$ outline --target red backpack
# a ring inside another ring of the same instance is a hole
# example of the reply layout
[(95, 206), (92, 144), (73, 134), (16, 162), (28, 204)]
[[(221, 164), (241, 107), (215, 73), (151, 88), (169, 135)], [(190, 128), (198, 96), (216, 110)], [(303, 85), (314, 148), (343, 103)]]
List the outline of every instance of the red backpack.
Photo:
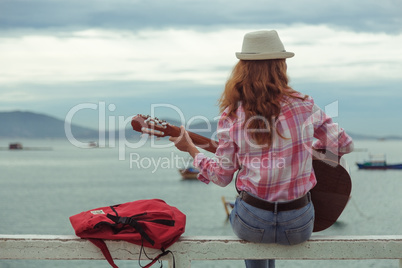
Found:
[(100, 248), (105, 257), (112, 267), (117, 267), (114, 263), (109, 251), (103, 239), (122, 240), (139, 245), (152, 248), (161, 249), (163, 252), (144, 267), (149, 267), (157, 261), (161, 257), (171, 252), (166, 249), (175, 242), (184, 233), (185, 229), (186, 216), (178, 209), (169, 205), (162, 200), (158, 199), (150, 199), (148, 200), (140, 200), (112, 206), (98, 208), (83, 212), (70, 217), (70, 221), (75, 231), (76, 235), (82, 238), (86, 238)]

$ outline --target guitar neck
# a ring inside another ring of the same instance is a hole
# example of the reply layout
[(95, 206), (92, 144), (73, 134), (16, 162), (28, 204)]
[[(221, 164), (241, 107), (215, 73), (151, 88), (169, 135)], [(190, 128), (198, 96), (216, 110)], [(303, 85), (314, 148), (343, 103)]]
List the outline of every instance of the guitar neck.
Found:
[[(218, 146), (218, 142), (205, 137), (200, 135), (193, 132), (187, 131), (191, 139), (195, 145), (205, 150), (210, 152), (215, 153)], [(169, 134), (174, 137), (176, 137), (180, 136), (180, 132), (181, 132), (180, 128), (169, 124), (170, 130)]]

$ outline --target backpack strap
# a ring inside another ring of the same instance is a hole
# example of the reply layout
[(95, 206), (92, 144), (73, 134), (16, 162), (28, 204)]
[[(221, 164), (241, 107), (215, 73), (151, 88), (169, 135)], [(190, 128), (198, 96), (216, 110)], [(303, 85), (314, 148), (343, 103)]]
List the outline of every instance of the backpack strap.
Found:
[[(87, 238), (88, 240), (100, 249), (105, 258), (108, 262), (113, 268), (118, 268), (118, 267), (114, 262), (109, 250), (105, 242), (101, 239)], [(151, 262), (144, 266), (140, 265), (143, 268), (148, 268), (150, 267), (162, 257), (168, 254), (172, 254), (173, 262), (173, 268), (175, 268), (175, 260), (174, 255), (170, 250), (166, 250), (162, 248), (162, 253), (161, 253), (153, 259), (152, 260)], [(143, 246), (142, 244), (141, 251), (145, 251)]]
[(128, 225), (132, 227), (140, 233), (141, 237), (142, 237), (146, 240), (152, 245), (156, 244), (155, 243), (146, 233), (142, 227), (138, 222), (137, 220), (136, 220), (132, 217), (122, 217), (116, 216), (109, 214), (107, 214), (107, 217), (117, 224), (121, 224)]
[[(116, 228), (118, 224), (127, 225), (131, 226), (132, 227), (140, 233), (141, 237), (148, 241), (151, 245), (154, 245), (155, 243), (144, 230), (139, 221), (147, 221), (139, 218), (142, 216), (146, 215), (146, 213), (142, 213), (144, 214), (140, 214), (129, 217), (121, 217), (117, 215), (107, 214), (106, 216), (116, 224), (106, 223), (108, 222), (102, 222), (98, 223), (95, 227), (98, 227), (98, 224), (107, 224), (111, 226), (112, 228)], [(147, 222), (152, 222), (168, 226), (174, 226), (176, 221), (172, 220), (156, 219), (154, 220), (150, 220)]]
[(103, 240), (99, 239), (89, 238), (87, 239), (100, 249), (103, 254), (105, 258), (113, 268), (118, 268), (118, 267), (114, 262), (112, 257), (107, 247), (106, 243)]
[[(144, 266), (143, 267), (140, 263), (140, 266), (143, 268), (148, 268), (152, 266), (157, 260), (158, 262), (160, 258), (170, 253), (172, 255), (173, 261), (173, 268), (175, 268), (175, 261), (174, 254), (169, 250), (164, 250), (162, 247), (162, 253), (161, 253), (153, 259), (152, 260), (151, 262)], [(161, 266), (162, 268), (162, 265)]]
[[(97, 223), (93, 228), (98, 228), (103, 225), (107, 225), (117, 233), (119, 232), (118, 224), (127, 225), (132, 227), (139, 232), (142, 238), (142, 241), (147, 240), (152, 246), (156, 243), (151, 239), (138, 221), (141, 220), (140, 217), (146, 215), (147, 213), (140, 214), (129, 217), (120, 217), (112, 205), (111, 209), (115, 212), (116, 215), (108, 214), (106, 216), (115, 223), (104, 222), (106, 221)], [(98, 247), (102, 252), (105, 258), (113, 268), (119, 268), (114, 262), (109, 250), (108, 249), (106, 243), (102, 239), (88, 238), (88, 240)], [(162, 257), (168, 254), (172, 254), (173, 260), (173, 268), (175, 267), (175, 259), (173, 253), (169, 250), (165, 250), (163, 247), (160, 254), (153, 259), (152, 259), (147, 256), (151, 261), (151, 262), (144, 266), (140, 265), (141, 267), (146, 268), (150, 267)], [(157, 219), (147, 221), (168, 226), (174, 226), (176, 221), (172, 220)], [(143, 250), (146, 255), (142, 242), (140, 254)], [(139, 218), (137, 221), (135, 218)], [(141, 255), (139, 259), (140, 262)]]

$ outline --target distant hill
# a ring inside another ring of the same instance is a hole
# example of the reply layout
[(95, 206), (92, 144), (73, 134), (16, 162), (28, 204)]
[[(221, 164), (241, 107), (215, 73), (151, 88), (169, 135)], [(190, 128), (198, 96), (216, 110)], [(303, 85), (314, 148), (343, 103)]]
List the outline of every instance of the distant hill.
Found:
[[(14, 111), (12, 112), (0, 112), (0, 138), (29, 138), (33, 139), (50, 138), (66, 138), (64, 127), (64, 121), (47, 115), (30, 112)], [(211, 138), (213, 133), (215, 133), (217, 125), (217, 121), (210, 122), (209, 127), (207, 122), (198, 120), (189, 125), (189, 130), (204, 136)], [(96, 140), (99, 136), (99, 132), (96, 130), (79, 126), (72, 124), (71, 128), (73, 136), (78, 139)], [(361, 135), (348, 132), (354, 139), (382, 139), (397, 140), (402, 139), (402, 137), (392, 136), (382, 137), (367, 135)], [(125, 136), (128, 138), (135, 138), (141, 135), (130, 128), (125, 130)], [(167, 122), (179, 126), (181, 123), (175, 120), (166, 119)], [(118, 137), (118, 133), (116, 133), (114, 137)], [(210, 128), (210, 132), (206, 130)], [(212, 137), (216, 139), (216, 136)]]
[[(64, 128), (64, 121), (50, 116), (30, 112), (14, 111), (12, 112), (0, 112), (0, 138), (65, 138), (66, 136)], [(71, 129), (75, 138), (94, 138), (98, 137), (98, 131), (74, 125), (71, 125)]]

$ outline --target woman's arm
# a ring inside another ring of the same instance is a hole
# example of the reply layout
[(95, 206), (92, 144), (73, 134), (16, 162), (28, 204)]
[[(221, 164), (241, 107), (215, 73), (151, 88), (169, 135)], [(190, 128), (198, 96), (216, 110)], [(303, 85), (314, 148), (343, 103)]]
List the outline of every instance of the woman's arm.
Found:
[(338, 124), (333, 122), (332, 118), (325, 114), (318, 106), (314, 105), (313, 108), (313, 113), (314, 121), (313, 119), (314, 129), (314, 137), (318, 139), (313, 145), (313, 148), (320, 150), (321, 149), (328, 149), (332, 152), (336, 154), (341, 156), (344, 154), (352, 152), (354, 147), (352, 139), (344, 130), (338, 126)]
[(239, 168), (236, 157), (236, 146), (230, 138), (228, 122), (227, 122), (221, 118), (218, 125), (218, 132), (217, 136), (219, 140), (219, 145), (215, 153), (214, 159), (206, 156), (198, 150), (185, 130), (183, 126), (181, 126), (182, 134), (176, 138), (171, 137), (170, 141), (174, 142), (176, 147), (181, 151), (188, 152), (194, 159), (194, 166), (200, 170), (198, 177), (199, 180), (205, 183), (209, 183), (210, 181), (222, 187), (227, 185), (233, 180), (233, 175)]
[(189, 136), (188, 132), (185, 130), (184, 126), (182, 126), (180, 127), (181, 131), (181, 135), (177, 137), (170, 137), (169, 140), (174, 143), (178, 150), (182, 151), (187, 152), (194, 158), (199, 152), (199, 151), (194, 144)]

